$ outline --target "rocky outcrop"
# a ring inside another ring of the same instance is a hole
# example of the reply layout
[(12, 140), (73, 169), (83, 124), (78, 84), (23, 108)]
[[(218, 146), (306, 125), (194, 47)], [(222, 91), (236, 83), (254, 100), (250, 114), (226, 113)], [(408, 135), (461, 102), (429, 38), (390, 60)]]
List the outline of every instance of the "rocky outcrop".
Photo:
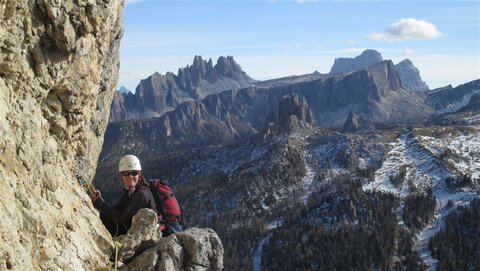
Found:
[(457, 112), (468, 112), (470, 111), (475, 112), (480, 110), (480, 92), (477, 92), (471, 97), (469, 103), (465, 106), (459, 109)]
[(395, 68), (400, 77), (402, 81), (403, 86), (407, 89), (415, 91), (425, 91), (429, 90), (427, 85), (421, 78), (419, 70), (417, 69), (409, 59), (406, 59), (395, 65)]
[(426, 92), (427, 95), (425, 99), (425, 103), (434, 108), (440, 113), (452, 113), (467, 105), (474, 94), (480, 92), (480, 79), (479, 79), (458, 86), (454, 88), (451, 85)]
[(382, 61), (383, 59), (380, 53), (374, 50), (368, 49), (364, 51), (363, 50), (362, 54), (354, 58), (336, 58), (329, 74), (342, 73), (346, 73), (355, 71), (363, 69)]
[(232, 56), (220, 57), (214, 67), (211, 58), (207, 61), (203, 60), (201, 56), (195, 56), (193, 64), (184, 68), (178, 69), (178, 76), (170, 72), (163, 76), (157, 72), (140, 82), (134, 95), (129, 93), (118, 93), (114, 98), (110, 115), (110, 122), (133, 119), (141, 119), (161, 116), (168, 112), (173, 110), (180, 104), (184, 102), (200, 100), (210, 94), (215, 94), (225, 90), (245, 88), (256, 81), (249, 77), (235, 61)]
[(282, 97), (279, 106), (279, 127), (281, 132), (289, 133), (294, 132), (300, 129), (305, 128), (313, 128), (313, 119), (308, 105), (305, 98), (294, 94)]
[(82, 174), (87, 180), (93, 177), (102, 143), (115, 86), (118, 78), (119, 46), (122, 33), (123, 0), (90, 1), (19, 0), (0, 2), (0, 180), (1, 203), (0, 208), (0, 270), (91, 270), (105, 266), (108, 261), (106, 256), (111, 246), (109, 234), (103, 227), (86, 194), (77, 184), (74, 174)]
[(479, 92), (474, 93), (471, 97), (468, 103), (455, 112), (436, 115), (434, 115), (429, 119), (428, 124), (435, 125), (441, 125), (448, 126), (457, 125), (472, 126), (476, 126), (480, 125), (480, 115), (479, 117), (480, 109), (480, 89)]
[(342, 129), (342, 132), (347, 133), (354, 133), (362, 131), (371, 131), (375, 129), (374, 125), (368, 121), (360, 117), (356, 114), (352, 112), (351, 112), (346, 119)]
[(314, 127), (314, 123), (310, 109), (306, 101), (305, 97), (300, 97), (298, 94), (284, 95), (279, 102), (278, 114), (272, 114), (267, 117), (262, 134), (263, 139), (271, 138), (280, 134), (290, 134), (301, 130), (313, 128)]
[(132, 226), (126, 234), (115, 238), (117, 249), (111, 252), (114, 258), (116, 253), (119, 264), (120, 270), (137, 270), (141, 271), (146, 270), (174, 271), (175, 270), (207, 270), (218, 271), (223, 269), (223, 246), (217, 234), (212, 229), (206, 229), (192, 228), (161, 239), (162, 234), (159, 230), (156, 213), (152, 210), (148, 209), (142, 209), (136, 214), (132, 220)]
[(351, 112), (348, 116), (343, 127), (342, 132), (348, 132), (353, 133), (357, 131), (360, 127), (360, 118), (355, 114)]

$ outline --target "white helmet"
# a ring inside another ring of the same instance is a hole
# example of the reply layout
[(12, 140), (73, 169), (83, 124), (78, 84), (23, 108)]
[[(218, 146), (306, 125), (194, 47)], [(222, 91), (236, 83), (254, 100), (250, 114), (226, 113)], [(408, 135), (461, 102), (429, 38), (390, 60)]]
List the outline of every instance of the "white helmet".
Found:
[(132, 155), (126, 155), (122, 157), (119, 163), (119, 172), (127, 171), (132, 170), (136, 170), (140, 171), (141, 169), (141, 165), (139, 160), (136, 156)]

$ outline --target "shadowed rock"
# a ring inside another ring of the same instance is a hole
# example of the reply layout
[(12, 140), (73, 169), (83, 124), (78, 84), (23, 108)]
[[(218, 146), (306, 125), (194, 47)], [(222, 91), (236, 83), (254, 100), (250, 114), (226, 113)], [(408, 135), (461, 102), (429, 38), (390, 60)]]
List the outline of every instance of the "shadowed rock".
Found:
[(354, 58), (336, 58), (334, 64), (331, 69), (330, 74), (351, 72), (366, 68), (377, 63), (382, 61), (383, 59), (380, 53), (374, 50), (369, 49), (362, 52), (362, 54)]
[(422, 79), (419, 71), (413, 64), (409, 59), (406, 59), (395, 65), (395, 68), (400, 77), (401, 77), (403, 86), (407, 89), (417, 91), (425, 91), (429, 90), (427, 85)]
[(209, 94), (214, 94), (225, 90), (245, 88), (256, 81), (249, 77), (235, 61), (232, 56), (220, 57), (214, 67), (212, 60), (207, 61), (203, 60), (201, 56), (195, 56), (193, 64), (185, 67), (178, 70), (178, 76), (170, 72), (163, 75), (156, 72), (147, 78), (140, 81), (136, 89), (135, 94), (131, 93), (123, 93), (117, 92), (114, 98), (110, 115), (110, 122), (134, 119), (142, 119), (161, 116), (170, 111), (174, 110), (179, 104), (190, 101), (197, 101), (202, 99)]
[(134, 217), (132, 221), (132, 226), (126, 234), (115, 239), (118, 243), (120, 247), (118, 256), (118, 260), (123, 262), (121, 270), (159, 270), (163, 271), (186, 270), (223, 270), (223, 255), (224, 251), (221, 241), (215, 231), (208, 229), (191, 228), (179, 233), (163, 238), (159, 230), (155, 212), (150, 209), (141, 209)]

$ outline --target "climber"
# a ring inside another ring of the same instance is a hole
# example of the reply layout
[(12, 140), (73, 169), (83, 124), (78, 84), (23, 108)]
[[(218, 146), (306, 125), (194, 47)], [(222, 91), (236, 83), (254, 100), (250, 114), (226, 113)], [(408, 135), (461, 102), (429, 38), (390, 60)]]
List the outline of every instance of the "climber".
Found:
[(115, 206), (109, 206), (103, 199), (99, 190), (90, 191), (90, 196), (95, 208), (100, 211), (100, 217), (103, 223), (112, 236), (113, 237), (120, 235), (125, 234), (131, 225), (133, 216), (141, 209), (146, 208), (150, 208), (156, 211), (156, 205), (152, 194), (148, 187), (146, 187), (141, 174), (141, 165), (139, 159), (133, 155), (124, 155), (119, 162), (119, 172), (124, 185), (124, 192)]

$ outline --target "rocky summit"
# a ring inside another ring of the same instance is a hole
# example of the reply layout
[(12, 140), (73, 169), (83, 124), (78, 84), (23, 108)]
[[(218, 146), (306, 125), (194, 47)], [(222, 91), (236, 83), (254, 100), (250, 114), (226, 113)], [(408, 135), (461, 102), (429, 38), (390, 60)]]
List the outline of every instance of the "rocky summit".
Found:
[(419, 70), (417, 69), (409, 59), (406, 59), (395, 65), (395, 68), (397, 72), (402, 79), (403, 86), (407, 89), (417, 91), (425, 91), (429, 90), (427, 84), (421, 79)]
[(169, 71), (166, 75), (162, 75), (157, 72), (140, 82), (136, 89), (135, 94), (131, 93), (123, 93), (117, 92), (114, 98), (112, 108), (110, 114), (110, 122), (133, 119), (142, 119), (161, 116), (170, 111), (174, 110), (179, 104), (189, 101), (197, 101), (202, 99), (209, 94), (213, 94), (232, 89), (239, 89), (247, 87), (255, 81), (246, 74), (232, 56), (222, 57), (218, 58), (217, 62), (214, 66), (211, 58), (207, 61), (203, 60), (201, 56), (195, 56), (192, 65), (179, 69), (177, 76)]
[(383, 60), (382, 56), (378, 51), (369, 49), (362, 52), (361, 55), (357, 56), (354, 58), (336, 58), (334, 63), (329, 73), (331, 74), (340, 73), (346, 73), (363, 69), (382, 61)]
[[(360, 53), (362, 54), (353, 58), (337, 58), (334, 63), (329, 74), (344, 73), (348, 73), (364, 69), (383, 61), (383, 57), (377, 50), (368, 49)], [(408, 58), (396, 64), (395, 67), (396, 71), (401, 79), (404, 88), (407, 89), (417, 91), (425, 91), (429, 89), (425, 82), (421, 79), (419, 71)]]
[[(86, 180), (91, 180), (96, 169), (118, 77), (119, 47), (122, 34), (123, 0), (95, 1), (18, 0), (0, 2), (0, 176), (0, 220), (0, 270), (107, 270), (114, 266), (110, 258), (115, 250), (114, 242), (102, 224), (85, 191), (77, 182), (76, 175), (82, 175)], [(176, 266), (183, 266), (184, 258), (196, 270), (205, 270), (214, 265), (217, 271), (222, 267), (220, 246), (217, 239), (215, 253), (205, 248), (214, 246), (204, 242), (214, 240), (212, 230), (205, 230), (209, 237), (202, 237), (204, 229), (190, 230), (165, 246), (176, 247), (177, 254), (172, 254)], [(198, 248), (189, 246), (184, 251), (179, 245), (196, 243)]]

